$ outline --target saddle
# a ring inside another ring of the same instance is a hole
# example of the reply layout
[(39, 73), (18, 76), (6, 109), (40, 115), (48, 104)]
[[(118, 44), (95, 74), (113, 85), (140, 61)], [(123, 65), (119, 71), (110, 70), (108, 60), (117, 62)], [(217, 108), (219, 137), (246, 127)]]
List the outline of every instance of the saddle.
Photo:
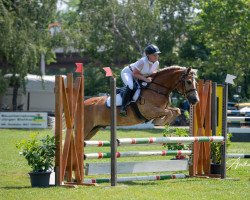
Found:
[[(143, 81), (137, 80), (134, 79), (133, 84), (133, 88), (134, 88), (130, 98), (131, 99), (128, 105), (133, 102), (135, 102), (139, 99), (141, 91), (141, 89), (147, 88), (149, 84)], [(120, 88), (116, 88), (116, 106), (121, 106), (122, 104), (122, 99), (124, 92), (126, 88), (126, 86)], [(111, 97), (109, 96), (106, 101), (106, 106), (109, 107), (111, 106)]]

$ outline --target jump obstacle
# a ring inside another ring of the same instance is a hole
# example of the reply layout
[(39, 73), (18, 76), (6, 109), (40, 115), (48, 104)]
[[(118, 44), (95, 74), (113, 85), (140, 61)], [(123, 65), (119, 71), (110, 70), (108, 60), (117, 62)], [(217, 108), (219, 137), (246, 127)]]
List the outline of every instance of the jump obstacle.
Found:
[(250, 158), (250, 154), (234, 154), (230, 153), (232, 154), (227, 154), (226, 157), (229, 158)]
[(250, 117), (240, 116), (228, 116), (227, 118), (228, 128), (228, 132), (232, 133), (232, 142), (250, 142)]
[(250, 112), (237, 110), (227, 110), (227, 114), (230, 115), (238, 115), (236, 116), (243, 115), (250, 116)]
[[(134, 138), (120, 139), (116, 140), (116, 124), (115, 99), (111, 97), (111, 105), (112, 110), (111, 115), (112, 119), (111, 130), (111, 141), (83, 141), (84, 115), (84, 103), (83, 99), (84, 95), (84, 76), (82, 75), (76, 78), (75, 84), (73, 84), (73, 78), (72, 74), (67, 74), (67, 86), (65, 86), (63, 76), (56, 76), (56, 86), (55, 90), (56, 96), (56, 125), (55, 129), (56, 147), (55, 177), (56, 185), (70, 185), (77, 184), (81, 185), (90, 184), (101, 182), (111, 182), (111, 185), (116, 185), (117, 182), (122, 182), (140, 180), (161, 180), (173, 178), (183, 178), (187, 176), (183, 174), (163, 175), (128, 177), (121, 177), (117, 178), (117, 173), (122, 173), (132, 166), (133, 172), (130, 173), (147, 172), (147, 168), (154, 172), (162, 172), (168, 165), (169, 171), (189, 170), (189, 176), (214, 176), (210, 174), (210, 142), (222, 142), (222, 168), (220, 177), (225, 179), (225, 146), (226, 132), (224, 131), (222, 136), (215, 136), (211, 137), (211, 94), (212, 90), (210, 81), (199, 81), (199, 89), (200, 103), (191, 109), (192, 121), (190, 128), (193, 137), (177, 138)], [(85, 179), (84, 174), (94, 173), (90, 162), (85, 173), (84, 170), (84, 150), (88, 145), (111, 146), (111, 154), (107, 153), (111, 158), (111, 163), (96, 163), (102, 170), (106, 169), (106, 173), (111, 174), (111, 179)], [(116, 152), (117, 145), (132, 145), (144, 143), (152, 144), (157, 143), (175, 143), (180, 142), (192, 143), (192, 151), (174, 151), (134, 152)], [(149, 161), (139, 162), (117, 163), (116, 158), (120, 156), (140, 156), (167, 155), (168, 153), (178, 155), (185, 154), (190, 155), (190, 160), (181, 160), (176, 162), (172, 160)], [(62, 146), (62, 115), (64, 111), (67, 130), (66, 131), (65, 142)], [(111, 96), (114, 97), (115, 91), (115, 80), (112, 76), (110, 79), (111, 85)], [(223, 130), (226, 130), (226, 125), (223, 125)], [(227, 86), (226, 88), (225, 93), (227, 96)], [(145, 168), (142, 170), (142, 165)]]

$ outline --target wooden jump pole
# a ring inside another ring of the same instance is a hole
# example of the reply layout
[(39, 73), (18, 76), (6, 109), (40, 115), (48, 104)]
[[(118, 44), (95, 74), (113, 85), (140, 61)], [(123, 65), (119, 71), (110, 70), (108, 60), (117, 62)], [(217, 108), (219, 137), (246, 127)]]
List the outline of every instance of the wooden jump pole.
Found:
[[(64, 82), (64, 78), (61, 76), (56, 76), (55, 93), (55, 97), (56, 101), (55, 106), (55, 142), (56, 146), (55, 159), (55, 185), (75, 185), (73, 184), (83, 185), (84, 173), (83, 166), (84, 168), (83, 156), (84, 154), (83, 149), (84, 139), (83, 135), (84, 127), (84, 117), (83, 113), (84, 109), (84, 77), (82, 74), (76, 78), (75, 85), (73, 82), (73, 75), (68, 73), (67, 78), (67, 85), (65, 86)], [(64, 145), (62, 143), (62, 116), (64, 112), (66, 127), (66, 133)], [(73, 181), (73, 171), (75, 175), (76, 182)], [(64, 182), (64, 178), (67, 173), (67, 180), (68, 181)]]
[(212, 95), (211, 102), (212, 100), (211, 104), (212, 102), (211, 107), (212, 105), (211, 111), (213, 114), (211, 116), (212, 120), (211, 118), (212, 122), (212, 135), (215, 136), (216, 136), (216, 131), (218, 119), (216, 118), (218, 118), (218, 114), (217, 99), (216, 93), (217, 83), (213, 82), (212, 85)]
[[(211, 134), (211, 81), (207, 81), (203, 82), (203, 80), (199, 80), (198, 85), (198, 92), (200, 100), (200, 102), (196, 105), (191, 107), (191, 113), (192, 119), (190, 125), (190, 133), (194, 136), (210, 136)], [(196, 142), (193, 145), (193, 149), (192, 164), (189, 171), (190, 176), (193, 176), (200, 175), (198, 176), (207, 175), (210, 173), (210, 143), (202, 143), (200, 144)]]
[[(190, 125), (190, 129), (195, 136), (207, 136), (211, 135), (216, 135), (216, 127), (218, 119), (217, 110), (218, 110), (217, 106), (216, 91), (216, 83), (213, 83), (211, 88), (211, 82), (207, 82), (199, 81), (198, 94), (199, 92), (200, 101), (198, 105), (191, 107), (191, 112), (192, 120)], [(193, 165), (190, 169), (190, 175), (193, 176), (197, 175), (200, 176), (213, 176), (210, 171), (210, 157), (211, 151), (210, 144), (208, 143), (201, 144), (201, 145), (194, 143), (193, 148)], [(221, 178), (226, 178), (226, 153), (227, 127), (227, 109), (228, 87), (226, 83), (223, 89), (223, 99), (222, 134), (223, 139), (222, 143), (221, 160)]]
[(55, 175), (55, 184), (56, 186), (60, 186), (61, 185), (63, 181), (62, 170), (62, 128), (62, 91), (61, 93), (62, 87), (62, 77), (60, 76), (56, 76), (55, 87), (55, 144), (56, 148), (55, 153), (55, 169), (54, 167)]

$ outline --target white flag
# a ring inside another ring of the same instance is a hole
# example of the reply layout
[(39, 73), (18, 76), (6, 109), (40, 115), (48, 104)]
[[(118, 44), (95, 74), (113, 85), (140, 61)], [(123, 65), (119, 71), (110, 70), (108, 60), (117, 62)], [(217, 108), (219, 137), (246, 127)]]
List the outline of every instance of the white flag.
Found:
[(227, 74), (225, 82), (231, 84), (235, 85), (234, 84), (233, 80), (237, 77), (236, 76), (228, 74)]

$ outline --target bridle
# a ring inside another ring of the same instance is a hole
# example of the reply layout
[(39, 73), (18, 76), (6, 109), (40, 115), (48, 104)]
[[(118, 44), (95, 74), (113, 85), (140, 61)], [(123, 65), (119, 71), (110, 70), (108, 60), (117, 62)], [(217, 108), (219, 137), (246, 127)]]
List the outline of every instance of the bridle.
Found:
[[(194, 88), (187, 90), (186, 89), (185, 84), (185, 80), (188, 75), (189, 77), (189, 73), (185, 71), (181, 76), (181, 77), (178, 82), (177, 82), (173, 88), (173, 89), (169, 87), (167, 87), (163, 85), (158, 83), (153, 80), (150, 84), (147, 89), (151, 90), (157, 93), (158, 94), (166, 96), (170, 93), (168, 92), (164, 93), (159, 90), (151, 88), (150, 87), (151, 84), (154, 84), (159, 86), (167, 90), (168, 91), (177, 89), (177, 88), (181, 83), (184, 89), (182, 92), (177, 90), (180, 94), (186, 97), (190, 92), (196, 91), (198, 90)], [(192, 77), (193, 79), (193, 74)]]
[[(175, 89), (180, 85), (178, 84), (182, 84), (183, 91), (182, 92), (178, 91), (179, 93), (185, 97), (187, 97), (190, 92), (197, 91), (197, 90), (196, 88), (192, 88), (188, 90), (186, 90), (185, 81), (186, 77), (189, 76), (189, 73), (185, 72), (186, 73), (183, 73), (180, 80), (179, 80), (174, 88)], [(192, 78), (194, 79), (194, 77), (192, 74)]]

